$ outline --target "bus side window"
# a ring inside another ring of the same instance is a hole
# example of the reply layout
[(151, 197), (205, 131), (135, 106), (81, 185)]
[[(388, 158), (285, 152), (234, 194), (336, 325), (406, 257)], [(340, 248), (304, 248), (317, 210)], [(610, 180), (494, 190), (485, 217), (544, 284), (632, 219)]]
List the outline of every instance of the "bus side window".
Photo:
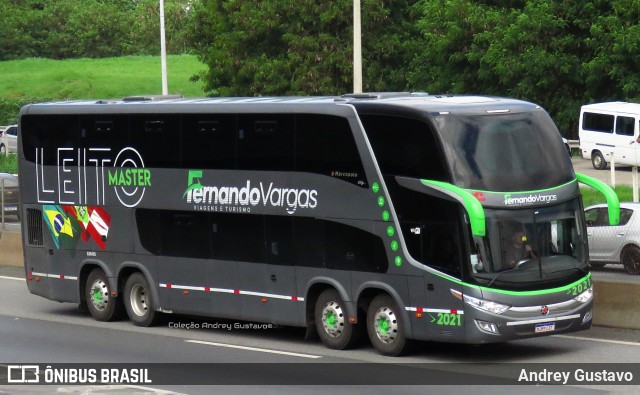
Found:
[(144, 160), (145, 167), (181, 167), (181, 151), (178, 144), (181, 127), (181, 116), (178, 114), (137, 114), (129, 116), (129, 140), (132, 147), (136, 149)]
[(236, 115), (220, 115), (188, 114), (183, 116), (181, 139), (181, 145), (183, 153), (183, 167), (197, 169), (235, 169), (237, 144), (235, 132)]
[(36, 162), (36, 154), (38, 157), (38, 163), (48, 165), (57, 166), (58, 163), (57, 148), (75, 148), (79, 143), (81, 134), (79, 116), (75, 115), (24, 115), (21, 120), (23, 130), (30, 131), (21, 135), (25, 159), (31, 162)]
[(368, 183), (354, 137), (351, 128), (347, 119), (335, 116), (325, 115), (303, 114), (296, 117), (296, 172), (308, 172), (328, 176), (352, 183), (364, 188), (368, 187)]
[(211, 238), (212, 248), (212, 258), (221, 260), (262, 263), (266, 263), (265, 248), (265, 233), (264, 216), (260, 215), (244, 215), (221, 213), (210, 213), (212, 227), (212, 231), (206, 234)]
[(371, 272), (387, 272), (388, 265), (382, 240), (377, 236), (371, 233), (349, 225), (327, 221), (326, 224), (325, 245), (327, 261), (327, 268), (341, 270), (349, 270)]
[(360, 117), (383, 175), (396, 175), (417, 178), (446, 181), (451, 181), (440, 146), (433, 132), (427, 123), (419, 120), (395, 116), (373, 115), (364, 114)]
[(293, 226), (291, 217), (275, 216), (265, 216), (265, 225), (267, 236), (267, 263), (281, 265), (293, 265)]
[(278, 171), (294, 171), (294, 115), (282, 114), (238, 114), (237, 130), (238, 148), (237, 168), (243, 170), (254, 170), (263, 171), (267, 170)]
[(105, 147), (110, 147), (117, 152), (122, 148), (128, 145), (128, 116), (117, 114), (103, 115), (82, 115), (80, 119), (80, 130), (82, 145), (86, 147), (98, 148)]

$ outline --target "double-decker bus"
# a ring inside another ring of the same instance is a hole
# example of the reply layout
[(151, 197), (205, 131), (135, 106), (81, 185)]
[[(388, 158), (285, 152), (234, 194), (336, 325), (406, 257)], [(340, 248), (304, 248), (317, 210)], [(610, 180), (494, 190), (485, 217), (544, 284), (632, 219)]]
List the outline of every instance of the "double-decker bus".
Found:
[(398, 355), (409, 349), (410, 340), (474, 343), (498, 342), (582, 330), (591, 327), (593, 302), (585, 223), (578, 185), (580, 181), (601, 190), (608, 199), (611, 222), (619, 218), (619, 202), (610, 187), (575, 172), (557, 129), (543, 108), (527, 102), (495, 97), (388, 93), (325, 97), (188, 99), (161, 97), (136, 97), (113, 101), (82, 101), (28, 105), (21, 110), (19, 163), (25, 268), (30, 292), (49, 299), (83, 304), (97, 321), (110, 321), (125, 313), (138, 326), (152, 326), (162, 314), (184, 314), (306, 327), (332, 349), (346, 349), (366, 335), (381, 354)]

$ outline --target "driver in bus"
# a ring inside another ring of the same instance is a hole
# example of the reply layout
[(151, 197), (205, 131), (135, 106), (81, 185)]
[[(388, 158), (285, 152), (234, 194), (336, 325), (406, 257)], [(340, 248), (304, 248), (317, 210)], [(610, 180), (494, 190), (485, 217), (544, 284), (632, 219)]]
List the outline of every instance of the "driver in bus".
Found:
[(526, 233), (522, 230), (516, 230), (511, 237), (511, 242), (506, 245), (504, 256), (504, 269), (511, 269), (515, 267), (519, 261), (527, 259), (533, 259), (537, 258), (537, 254), (533, 250), (527, 242)]

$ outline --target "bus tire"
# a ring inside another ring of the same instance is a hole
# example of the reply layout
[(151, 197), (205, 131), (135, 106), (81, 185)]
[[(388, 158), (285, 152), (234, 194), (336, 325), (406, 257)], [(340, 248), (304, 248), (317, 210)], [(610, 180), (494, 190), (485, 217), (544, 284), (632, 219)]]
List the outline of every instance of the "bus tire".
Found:
[(626, 248), (623, 253), (622, 262), (624, 266), (625, 272), (628, 274), (636, 275), (640, 274), (640, 248), (632, 245)]
[(353, 347), (358, 341), (362, 333), (361, 329), (362, 325), (349, 323), (344, 301), (335, 289), (327, 289), (320, 294), (315, 305), (315, 323), (319, 337), (328, 348), (342, 350)]
[(409, 342), (404, 333), (403, 319), (396, 303), (388, 294), (382, 294), (375, 297), (369, 305), (367, 313), (367, 329), (370, 341), (376, 350), (381, 354), (389, 356), (398, 356), (403, 354), (408, 350)]
[(103, 270), (99, 268), (95, 268), (90, 273), (87, 278), (85, 289), (85, 296), (87, 308), (92, 317), (98, 321), (113, 321), (121, 317), (122, 309), (121, 305), (116, 297), (112, 295), (108, 279)]
[(137, 326), (145, 327), (152, 326), (157, 322), (160, 314), (156, 312), (154, 302), (149, 284), (144, 275), (139, 272), (130, 275), (126, 282), (124, 296), (124, 302), (127, 314), (130, 320)]
[(602, 170), (606, 169), (607, 165), (607, 163), (604, 158), (601, 152), (599, 151), (594, 151), (592, 154), (591, 160), (592, 162), (592, 166), (597, 170)]

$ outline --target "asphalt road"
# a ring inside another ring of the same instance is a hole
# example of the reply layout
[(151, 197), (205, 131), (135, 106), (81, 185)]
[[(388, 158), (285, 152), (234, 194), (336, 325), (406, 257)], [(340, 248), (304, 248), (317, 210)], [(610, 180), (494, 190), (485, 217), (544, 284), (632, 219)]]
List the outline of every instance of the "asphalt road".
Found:
[[(442, 377), (456, 373), (463, 381), (474, 375), (486, 377), (487, 371), (474, 372), (459, 363), (474, 363), (478, 370), (489, 363), (510, 363), (511, 368), (529, 363), (544, 364), (561, 363), (567, 366), (577, 363), (627, 363), (640, 361), (640, 331), (611, 330), (599, 328), (573, 335), (561, 335), (493, 345), (475, 346), (420, 342), (410, 356), (399, 358), (380, 357), (368, 344), (349, 352), (326, 349), (318, 340), (304, 340), (304, 331), (298, 328), (278, 327), (269, 330), (212, 328), (214, 324), (235, 324), (231, 321), (169, 316), (164, 324), (153, 328), (139, 328), (126, 321), (107, 323), (97, 322), (71, 304), (61, 304), (29, 294), (23, 279), (6, 271), (0, 272), (0, 375), (3, 370), (2, 364), (29, 363), (135, 363), (200, 363), (215, 364), (216, 369), (210, 369), (210, 380), (256, 385), (214, 387), (225, 393), (300, 393), (301, 387), (274, 386), (265, 391), (263, 384), (303, 384), (319, 380), (328, 385), (352, 374), (369, 374), (372, 381), (388, 375), (406, 374), (409, 381), (436, 368)], [(332, 389), (332, 393), (358, 393), (368, 387), (367, 393), (429, 393), (424, 386), (400, 385), (394, 380), (390, 391), (386, 386), (342, 387)], [(211, 393), (211, 387), (172, 385), (148, 385), (141, 389), (117, 386), (112, 389), (118, 393), (165, 391), (181, 393)], [(518, 386), (476, 387), (438, 387), (438, 393), (530, 393)], [(637, 394), (637, 387), (587, 385), (554, 388), (554, 393), (598, 393), (603, 390)], [(98, 389), (81, 387), (32, 387), (30, 391), (20, 392), (20, 387), (0, 387), (0, 393), (36, 393), (82, 391), (93, 394)], [(255, 364), (291, 364), (276, 369), (256, 368)], [(303, 387), (306, 393), (322, 393), (323, 385)], [(491, 372), (490, 377), (513, 378), (504, 372)], [(379, 363), (383, 365), (354, 365), (360, 363)], [(190, 365), (172, 365), (178, 370)], [(201, 327), (197, 329), (186, 329), (184, 325)], [(301, 364), (311, 364), (307, 370)]]
[[(593, 168), (590, 160), (575, 156), (571, 158), (575, 172), (584, 174), (593, 177), (610, 185), (612, 185), (611, 181), (612, 179), (611, 168), (609, 167), (605, 170), (597, 170)], [(616, 185), (632, 185), (632, 167), (615, 167), (615, 177)]]

